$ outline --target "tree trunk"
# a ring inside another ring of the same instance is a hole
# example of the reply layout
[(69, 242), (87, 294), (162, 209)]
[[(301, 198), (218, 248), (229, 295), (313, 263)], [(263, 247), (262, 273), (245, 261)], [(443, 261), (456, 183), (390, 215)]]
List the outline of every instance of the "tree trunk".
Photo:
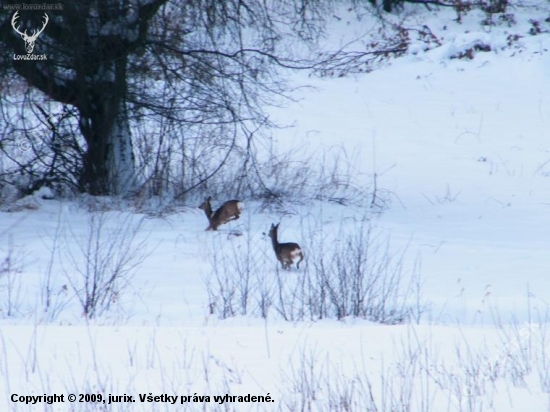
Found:
[(80, 109), (80, 127), (87, 144), (87, 149), (84, 159), (84, 166), (80, 181), (81, 189), (93, 195), (120, 195), (124, 196), (130, 194), (135, 185), (135, 167), (132, 140), (125, 98), (126, 79), (125, 68), (125, 59), (120, 59), (124, 61), (107, 63), (97, 72), (102, 73), (102, 78), (96, 79), (94, 94), (91, 104)]
[(135, 167), (132, 140), (126, 106), (123, 100), (119, 106), (118, 113), (111, 131), (108, 136), (108, 140), (106, 158), (106, 165), (109, 184), (110, 182), (109, 193), (117, 195), (126, 195), (132, 192), (135, 185)]

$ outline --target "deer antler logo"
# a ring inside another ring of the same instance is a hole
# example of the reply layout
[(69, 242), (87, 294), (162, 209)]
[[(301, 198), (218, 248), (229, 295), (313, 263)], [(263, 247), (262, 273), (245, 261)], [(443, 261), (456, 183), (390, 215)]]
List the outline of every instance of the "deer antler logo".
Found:
[(45, 20), (41, 29), (39, 30), (33, 30), (33, 34), (29, 37), (26, 33), (26, 29), (24, 32), (19, 31), (19, 27), (15, 27), (16, 21), (18, 17), (18, 11), (16, 11), (13, 16), (11, 23), (14, 30), (20, 35), (25, 42), (25, 47), (28, 54), (32, 53), (34, 48), (35, 42), (38, 37), (42, 32), (46, 26), (49, 20), (48, 14), (44, 13)]

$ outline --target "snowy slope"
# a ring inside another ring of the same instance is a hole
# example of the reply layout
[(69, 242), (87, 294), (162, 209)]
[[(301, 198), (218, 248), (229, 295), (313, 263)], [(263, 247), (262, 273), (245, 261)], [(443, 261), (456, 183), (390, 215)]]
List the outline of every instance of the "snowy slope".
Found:
[[(488, 17), (478, 11), (463, 15), (461, 24), (452, 10), (404, 12), (394, 17), (412, 26), (427, 25), (440, 44), (415, 41), (408, 54), (367, 75), (317, 79), (297, 72), (290, 81), (297, 86), (309, 84), (317, 88), (296, 91), (300, 101), (283, 109), (272, 109), (273, 119), (297, 127), (277, 130), (274, 137), (281, 150), (299, 146), (318, 152), (343, 151), (358, 159), (364, 185), (372, 185), (373, 174), (390, 207), (381, 214), (369, 214), (366, 199), (364, 207), (318, 203), (288, 206), (289, 214), (261, 211), (258, 204), (247, 201), (244, 216), (215, 233), (203, 231), (207, 224), (204, 214), (193, 205), (161, 218), (108, 210), (104, 215), (106, 233), (117, 233), (142, 221), (134, 243), (145, 242), (142, 264), (137, 267), (123, 293), (114, 299), (111, 310), (88, 322), (70, 284), (77, 271), (70, 256), (83, 263), (78, 251), (90, 225), (89, 200), (74, 201), (30, 199), (26, 210), (0, 213), (0, 257), (12, 253), (12, 277), (0, 277), (0, 410), (126, 410), (391, 411), (549, 411), (550, 374), (548, 332), (550, 292), (547, 217), (550, 207), (549, 174), (550, 64), (549, 5), (522, 3), (509, 8), (515, 23), (509, 17), (494, 26), (479, 23)], [(293, 288), (314, 266), (310, 259), (302, 270), (279, 274), (267, 232), (272, 222), (282, 221), (281, 239), (300, 242), (311, 260), (318, 237), (326, 236), (328, 247), (336, 247), (338, 229), (353, 233), (366, 213), (376, 234), (389, 241), (391, 253), (403, 253), (404, 274), (411, 275), (415, 267), (422, 277), (421, 301), (431, 303), (418, 324), (382, 325), (355, 318), (285, 321), (280, 313), (271, 313), (267, 318), (237, 313), (225, 321), (210, 313), (208, 287), (214, 262), (220, 262), (220, 275), (233, 257), (249, 253), (254, 263), (253, 285), (271, 284), (279, 279)], [(132, 404), (68, 403), (67, 394), (79, 394), (128, 395), (135, 397)], [(368, 16), (358, 25), (342, 10), (330, 41), (340, 42), (367, 26)], [(65, 394), (65, 403), (24, 405), (13, 401), (12, 395), (40, 395)], [(213, 397), (269, 394), (274, 403), (217, 403)], [(138, 395), (178, 395), (179, 406), (141, 400)], [(44, 295), (47, 282), (55, 305), (45, 313)], [(193, 396), (211, 396), (210, 402), (202, 403)]]

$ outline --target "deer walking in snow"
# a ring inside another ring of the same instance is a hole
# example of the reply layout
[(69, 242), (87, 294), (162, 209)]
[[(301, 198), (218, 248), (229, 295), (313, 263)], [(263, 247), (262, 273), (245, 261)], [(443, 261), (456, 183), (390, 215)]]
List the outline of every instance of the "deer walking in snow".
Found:
[(243, 203), (238, 200), (229, 200), (224, 203), (214, 212), (212, 211), (211, 202), (211, 197), (209, 197), (198, 207), (204, 211), (209, 222), (209, 226), (205, 230), (217, 230), (219, 226), (233, 220), (239, 219), (241, 213), (243, 208)]
[(272, 224), (269, 233), (269, 237), (271, 238), (273, 247), (277, 258), (281, 263), (283, 269), (290, 269), (290, 266), (293, 264), (297, 257), (300, 257), (300, 259), (297, 263), (297, 267), (299, 270), (299, 265), (304, 257), (302, 251), (300, 247), (297, 243), (289, 242), (291, 243), (278, 243), (278, 230), (279, 224), (276, 225)]

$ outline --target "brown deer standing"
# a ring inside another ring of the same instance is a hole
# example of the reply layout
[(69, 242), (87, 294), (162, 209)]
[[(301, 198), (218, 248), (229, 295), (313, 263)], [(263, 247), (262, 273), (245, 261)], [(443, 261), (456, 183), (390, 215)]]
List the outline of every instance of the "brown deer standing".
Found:
[(210, 204), (211, 197), (209, 197), (198, 207), (204, 211), (209, 222), (209, 226), (205, 230), (217, 230), (219, 226), (228, 222), (239, 218), (243, 208), (243, 203), (238, 200), (230, 200), (223, 203), (214, 213)]
[(297, 267), (299, 270), (299, 265), (304, 257), (302, 251), (300, 247), (297, 243), (289, 242), (291, 243), (278, 243), (278, 230), (279, 224), (276, 225), (272, 224), (269, 233), (269, 237), (271, 238), (273, 247), (277, 258), (281, 263), (283, 269), (290, 269), (290, 267), (294, 262), (299, 255), (300, 259), (297, 263)]

